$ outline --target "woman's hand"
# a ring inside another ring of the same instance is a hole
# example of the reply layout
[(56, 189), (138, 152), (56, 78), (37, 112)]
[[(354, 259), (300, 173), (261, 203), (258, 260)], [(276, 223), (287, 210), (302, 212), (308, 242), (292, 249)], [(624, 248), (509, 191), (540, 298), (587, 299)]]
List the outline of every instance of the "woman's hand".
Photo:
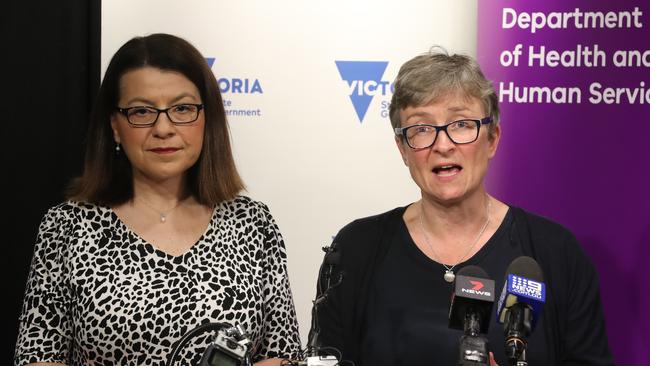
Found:
[(279, 358), (270, 358), (272, 359), (267, 359), (254, 363), (253, 366), (278, 366), (282, 365), (282, 362), (286, 360)]
[(494, 356), (492, 352), (489, 353), (490, 362), (490, 366), (499, 366), (496, 361), (495, 362)]

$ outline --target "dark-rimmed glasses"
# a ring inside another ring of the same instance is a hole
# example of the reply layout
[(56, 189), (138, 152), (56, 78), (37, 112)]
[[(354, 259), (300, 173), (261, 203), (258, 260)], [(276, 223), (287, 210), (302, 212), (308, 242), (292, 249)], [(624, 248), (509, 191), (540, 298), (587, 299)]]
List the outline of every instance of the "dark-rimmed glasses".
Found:
[(491, 124), (492, 120), (489, 116), (482, 119), (466, 119), (454, 121), (444, 125), (438, 126), (427, 124), (418, 124), (406, 127), (394, 129), (395, 134), (404, 138), (411, 149), (423, 149), (432, 146), (435, 142), (440, 131), (444, 131), (450, 140), (456, 144), (467, 144), (476, 141), (479, 135), (481, 125)]
[(191, 123), (197, 120), (200, 112), (203, 109), (204, 105), (200, 104), (178, 104), (165, 109), (159, 109), (148, 106), (137, 106), (126, 108), (117, 107), (116, 109), (125, 116), (129, 124), (134, 127), (150, 127), (154, 125), (159, 117), (160, 113), (165, 113), (170, 121), (176, 125), (182, 125)]

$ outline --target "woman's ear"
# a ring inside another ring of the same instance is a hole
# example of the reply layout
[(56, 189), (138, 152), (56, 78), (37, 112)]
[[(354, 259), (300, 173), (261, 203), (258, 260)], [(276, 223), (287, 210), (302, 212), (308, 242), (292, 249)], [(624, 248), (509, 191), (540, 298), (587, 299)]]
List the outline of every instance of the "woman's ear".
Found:
[(498, 146), (500, 140), (501, 132), (501, 127), (502, 126), (499, 125), (495, 126), (488, 140), (489, 144), (489, 150), (488, 157), (491, 159), (495, 156)]
[(408, 157), (406, 153), (406, 149), (409, 147), (404, 145), (403, 139), (399, 136), (395, 136), (395, 141), (404, 163), (407, 167), (409, 166)]
[(114, 140), (116, 144), (120, 144), (121, 143), (121, 139), (119, 135), (119, 131), (117, 127), (118, 125), (117, 117), (115, 113), (113, 113), (110, 118), (111, 130), (112, 128)]

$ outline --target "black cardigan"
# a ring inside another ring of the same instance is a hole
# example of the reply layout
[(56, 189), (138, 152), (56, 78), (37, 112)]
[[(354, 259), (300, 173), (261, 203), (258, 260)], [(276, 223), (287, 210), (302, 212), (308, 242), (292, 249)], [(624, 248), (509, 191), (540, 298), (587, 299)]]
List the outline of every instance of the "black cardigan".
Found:
[[(543, 311), (543, 328), (535, 331), (543, 331), (547, 342), (547, 355), (559, 365), (614, 365), (608, 346), (597, 277), (595, 269), (580, 247), (572, 234), (565, 228), (544, 218), (526, 212), (518, 208), (510, 207), (514, 220), (508, 237), (512, 245), (519, 246), (524, 254), (534, 258), (542, 268), (547, 289), (547, 299)], [(332, 243), (340, 254), (340, 263), (337, 270), (343, 272), (341, 284), (330, 291), (325, 301), (318, 307), (317, 314), (319, 329), (319, 345), (337, 348), (344, 359), (352, 361), (359, 366), (360, 346), (364, 335), (364, 323), (369, 291), (373, 279), (374, 267), (384, 259), (402, 217), (405, 207), (400, 207), (382, 214), (357, 220), (342, 228)], [(497, 288), (497, 299), (502, 289)]]

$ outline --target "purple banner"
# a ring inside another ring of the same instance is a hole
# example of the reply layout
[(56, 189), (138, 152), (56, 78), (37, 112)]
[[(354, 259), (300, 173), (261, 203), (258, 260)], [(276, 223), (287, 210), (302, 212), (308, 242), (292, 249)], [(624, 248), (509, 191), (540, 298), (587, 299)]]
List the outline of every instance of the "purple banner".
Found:
[(500, 97), (502, 112), (502, 139), (488, 177), (488, 189), (500, 199), (553, 219), (572, 229), (598, 269), (610, 343), (617, 365), (646, 365), (650, 357), (646, 334), (650, 326), (650, 297), (644, 283), (650, 278), (643, 268), (650, 243), (650, 46), (650, 5), (648, 1), (567, 0), (561, 1), (510, 1), (482, 0), (478, 3), (478, 59), (487, 77), (493, 81)]

